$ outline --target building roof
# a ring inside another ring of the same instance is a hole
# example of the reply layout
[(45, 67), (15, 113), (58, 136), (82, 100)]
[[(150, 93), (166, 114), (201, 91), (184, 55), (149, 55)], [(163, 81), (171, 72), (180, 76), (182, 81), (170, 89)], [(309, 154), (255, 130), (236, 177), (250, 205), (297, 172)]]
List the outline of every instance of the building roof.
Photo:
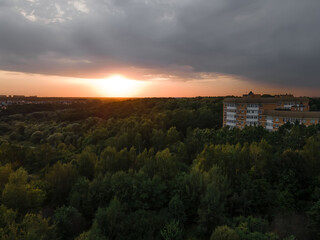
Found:
[(299, 102), (307, 102), (310, 100), (306, 97), (269, 97), (265, 98), (261, 97), (255, 98), (244, 97), (242, 98), (226, 98), (222, 101), (225, 103), (269, 103), (288, 102), (292, 102), (290, 101)]
[(310, 112), (304, 111), (306, 112), (298, 111), (289, 111), (271, 110), (265, 110), (263, 113), (263, 115), (265, 115), (277, 117), (295, 118), (304, 119), (320, 119), (320, 112)]

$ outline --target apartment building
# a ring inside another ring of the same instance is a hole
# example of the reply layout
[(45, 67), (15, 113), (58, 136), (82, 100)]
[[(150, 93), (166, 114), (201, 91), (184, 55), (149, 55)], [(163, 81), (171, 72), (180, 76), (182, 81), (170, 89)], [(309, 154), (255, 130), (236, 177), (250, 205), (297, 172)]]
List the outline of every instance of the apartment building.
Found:
[(269, 130), (277, 130), (279, 127), (287, 122), (298, 122), (306, 125), (310, 125), (319, 123), (320, 117), (320, 112), (309, 112), (309, 100), (305, 97), (295, 97), (292, 95), (279, 95), (271, 97), (272, 96), (266, 97), (250, 92), (250, 93), (240, 98), (225, 98), (223, 102), (223, 126), (242, 128), (246, 126), (256, 126), (260, 125)]

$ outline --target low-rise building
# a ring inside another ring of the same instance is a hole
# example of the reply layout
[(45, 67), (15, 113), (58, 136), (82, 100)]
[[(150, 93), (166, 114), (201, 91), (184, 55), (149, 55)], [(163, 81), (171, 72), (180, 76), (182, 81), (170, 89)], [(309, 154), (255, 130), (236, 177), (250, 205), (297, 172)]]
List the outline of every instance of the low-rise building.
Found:
[(250, 93), (240, 98), (225, 98), (223, 102), (223, 126), (242, 128), (246, 126), (256, 126), (260, 125), (269, 130), (277, 130), (279, 127), (287, 122), (298, 122), (307, 125), (317, 124), (320, 120), (320, 112), (309, 112), (309, 99), (305, 97), (295, 97), (292, 95), (278, 95), (271, 97), (262, 97), (264, 96), (253, 94), (251, 91)]
[(266, 129), (271, 130), (277, 130), (279, 127), (288, 122), (291, 123), (296, 123), (303, 124), (307, 126), (320, 123), (320, 112), (310, 112), (290, 111), (265, 110), (264, 114), (266, 119), (263, 125)]

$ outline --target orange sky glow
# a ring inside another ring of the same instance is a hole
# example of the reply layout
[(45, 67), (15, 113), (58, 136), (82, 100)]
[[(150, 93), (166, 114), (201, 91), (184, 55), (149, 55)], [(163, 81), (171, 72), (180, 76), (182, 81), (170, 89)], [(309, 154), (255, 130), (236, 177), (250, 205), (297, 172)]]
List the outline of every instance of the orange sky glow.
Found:
[(272, 94), (291, 93), (297, 96), (319, 96), (319, 92), (317, 89), (299, 88), (292, 88), (260, 84), (234, 78), (230, 77), (225, 77), (216, 79), (188, 80), (189, 81), (164, 79), (154, 77), (147, 80), (130, 79), (118, 73), (107, 76), (104, 78), (94, 79), (90, 79), (34, 74), (21, 73), (17, 72), (0, 71), (0, 95), (18, 95), (46, 97), (181, 97), (214, 96), (241, 95), (251, 90), (258, 93), (268, 93)]

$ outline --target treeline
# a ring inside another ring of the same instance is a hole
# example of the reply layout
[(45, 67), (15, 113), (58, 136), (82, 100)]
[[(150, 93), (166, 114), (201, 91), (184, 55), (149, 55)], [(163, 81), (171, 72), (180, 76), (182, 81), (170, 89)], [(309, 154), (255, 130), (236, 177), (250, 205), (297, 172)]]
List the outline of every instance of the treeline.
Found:
[(188, 99), (139, 99), (104, 103), (99, 101), (89, 106), (59, 110), (6, 115), (1, 117), (0, 130), (0, 239), (154, 239), (222, 240), (317, 239), (320, 232), (320, 125), (308, 127), (288, 124), (276, 132), (269, 132), (260, 127), (248, 127), (242, 130), (222, 128), (222, 98), (192, 98)]
[(310, 106), (310, 110), (313, 111), (320, 111), (320, 98), (310, 98), (309, 104)]

